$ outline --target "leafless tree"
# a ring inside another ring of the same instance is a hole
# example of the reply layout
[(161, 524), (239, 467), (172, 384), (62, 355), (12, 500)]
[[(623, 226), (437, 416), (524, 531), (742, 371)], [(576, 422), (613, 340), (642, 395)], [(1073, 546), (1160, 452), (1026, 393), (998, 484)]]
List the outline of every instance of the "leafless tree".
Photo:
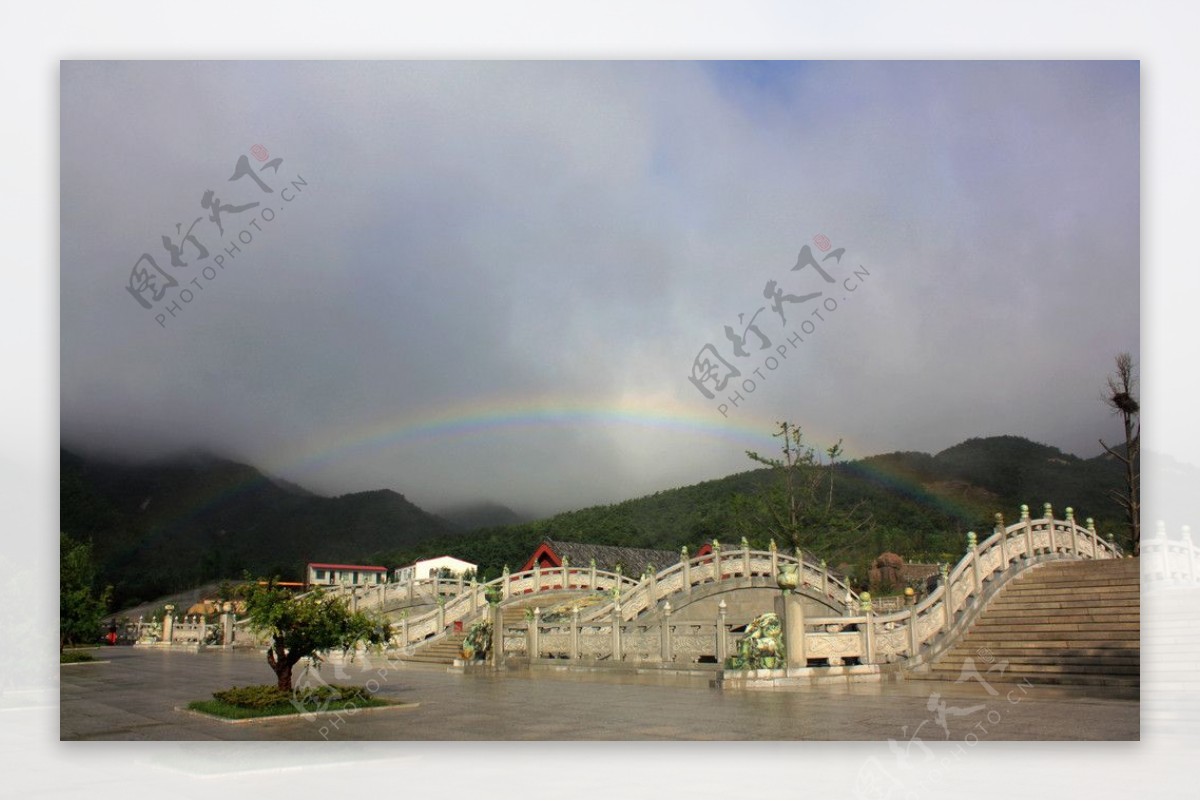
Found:
[(1125, 487), (1121, 490), (1113, 490), (1112, 495), (1125, 510), (1133, 546), (1133, 555), (1137, 556), (1140, 552), (1140, 467), (1139, 463), (1140, 443), (1140, 406), (1136, 396), (1137, 382), (1132, 356), (1128, 353), (1121, 353), (1116, 358), (1116, 372), (1108, 377), (1105, 403), (1121, 416), (1124, 428), (1125, 446), (1123, 452), (1108, 446), (1101, 438), (1100, 443), (1107, 453), (1119, 460), (1125, 468)]

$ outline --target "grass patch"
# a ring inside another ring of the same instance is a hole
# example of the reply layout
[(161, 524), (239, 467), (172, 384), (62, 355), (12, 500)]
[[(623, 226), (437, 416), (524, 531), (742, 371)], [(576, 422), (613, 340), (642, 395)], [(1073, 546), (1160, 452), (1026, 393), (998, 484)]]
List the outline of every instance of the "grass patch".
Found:
[(392, 701), (377, 698), (364, 688), (331, 685), (299, 691), (291, 695), (270, 685), (258, 685), (215, 692), (211, 700), (193, 701), (188, 704), (188, 709), (226, 719), (235, 720), (312, 713), (324, 713), (395, 705)]
[(60, 664), (68, 664), (97, 661), (93, 653), (86, 651), (65, 651), (60, 653)]

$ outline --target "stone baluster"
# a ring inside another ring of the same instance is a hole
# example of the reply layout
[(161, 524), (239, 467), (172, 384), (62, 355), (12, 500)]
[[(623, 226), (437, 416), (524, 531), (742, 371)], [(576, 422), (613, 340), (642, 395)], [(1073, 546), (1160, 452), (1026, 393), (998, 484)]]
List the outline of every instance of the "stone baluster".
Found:
[(646, 609), (652, 609), (657, 604), (657, 579), (654, 564), (649, 564), (646, 569), (647, 589), (647, 598)]
[(863, 648), (866, 664), (875, 664), (873, 608), (870, 592), (865, 592), (860, 595), (861, 612), (866, 618), (863, 627)]
[(611, 658), (614, 663), (622, 661), (621, 624), (622, 626), (621, 608), (619, 603), (616, 603), (613, 608), (611, 625), (612, 627), (612, 654)]
[(199, 646), (203, 648), (207, 640), (207, 616), (204, 614), (200, 614), (198, 620), (199, 627), (198, 642)]
[(909, 640), (908, 655), (909, 659), (915, 658), (919, 653), (918, 630), (917, 624), (918, 618), (914, 598), (914, 603), (908, 607), (908, 642)]
[(977, 535), (973, 530), (967, 533), (967, 550), (971, 559), (974, 582), (974, 592), (977, 602), (981, 594), (982, 587), (977, 540)]
[(1048, 553), (1052, 554), (1056, 553), (1055, 520), (1054, 522), (1052, 506), (1048, 501), (1044, 505), (1044, 516), (1047, 521), (1047, 525), (1049, 549)]
[(597, 589), (596, 568), (596, 562), (594, 558), (589, 559), (589, 572), (588, 577), (589, 585), (589, 589)]
[(162, 625), (162, 642), (169, 643), (173, 642), (174, 626), (175, 622), (173, 616), (175, 608), (174, 604), (166, 604), (164, 608), (165, 612)]
[(570, 589), (570, 562), (569, 557), (564, 555), (562, 559), (562, 563), (561, 568), (562, 572), (561, 585), (564, 590)]
[(1002, 514), (998, 512), (994, 516), (994, 533), (997, 534), (1001, 550), (1000, 570), (1002, 572), (1009, 567), (1008, 546)]
[(712, 543), (713, 582), (721, 582), (722, 574), (720, 544), (718, 540), (714, 539)]
[(1025, 553), (1027, 562), (1032, 561), (1034, 554), (1031, 518), (1028, 505), (1022, 504), (1020, 507), (1021, 520), (1023, 527), (1025, 538)]
[(1086, 521), (1086, 525), (1091, 543), (1093, 558), (1097, 559), (1101, 558), (1100, 543), (1093, 518), (1088, 517)]
[(690, 595), (691, 591), (690, 568), (690, 556), (686, 546), (681, 546), (682, 582), (682, 589), (684, 593)]
[(529, 622), (528, 637), (528, 643), (529, 657), (531, 661), (540, 658), (540, 607), (535, 607), (531, 618)]
[(352, 588), (350, 591), (350, 611), (353, 613), (357, 611), (358, 605), (358, 595), (357, 588)]
[(953, 619), (952, 596), (949, 578), (949, 569), (948, 564), (942, 563), (939, 568), (939, 576), (941, 585), (944, 589), (943, 598), (944, 624), (944, 630), (948, 632), (951, 627)]
[(410, 602), (414, 600), (415, 592), (416, 578), (415, 573), (409, 576), (407, 583), (407, 600)]
[(775, 540), (772, 538), (769, 544), (770, 559), (771, 569), (770, 567), (772, 577), (777, 576), (779, 572), (778, 554), (777, 547)]
[(782, 597), (784, 613), (782, 621), (786, 658), (786, 666), (790, 669), (807, 667), (806, 644), (806, 631), (804, 601), (804, 596), (794, 591), (786, 592)]
[(1065, 517), (1070, 533), (1070, 545), (1072, 554), (1078, 557), (1079, 553), (1076, 527), (1073, 508), (1068, 506), (1065, 511)]
[(226, 600), (222, 605), (222, 645), (226, 647), (232, 646), (234, 638), (234, 617), (232, 603)]
[(660, 656), (663, 663), (668, 664), (674, 661), (672, 653), (671, 628), (670, 617), (671, 619), (672, 610), (669, 600), (664, 605), (660, 629)]
[(577, 661), (580, 657), (580, 616), (578, 606), (572, 609), (571, 625), (570, 646), (569, 658)]
[(446, 624), (445, 609), (445, 599), (439, 595), (437, 597), (437, 625), (437, 630), (440, 631), (444, 630)]
[(535, 594), (541, 591), (541, 573), (540, 562), (535, 562), (533, 566), (532, 585), (532, 590)]
[(401, 614), (401, 626), (400, 643), (402, 647), (407, 647), (409, 642), (408, 631), (409, 627), (408, 610), (404, 610)]
[(508, 599), (511, 594), (511, 577), (509, 567), (506, 563), (503, 567), (501, 588), (502, 590), (502, 599)]
[(461, 595), (464, 591), (465, 580), (462, 572), (457, 574), (456, 591), (456, 595)]
[(492, 642), (489, 657), (489, 661), (492, 666), (498, 668), (503, 666), (505, 660), (504, 645), (504, 629), (503, 614), (498, 604), (493, 604), (486, 607), (492, 626)]
[(820, 563), (821, 575), (821, 591), (823, 597), (829, 597), (829, 579), (828, 568), (826, 560), (822, 559)]
[(724, 666), (728, 656), (727, 649), (727, 638), (726, 621), (727, 605), (723, 598), (718, 605), (718, 613), (716, 621), (716, 641), (715, 645), (716, 651), (716, 658), (719, 665)]
[(742, 555), (742, 575), (749, 578), (751, 574), (751, 563), (750, 546), (747, 538), (743, 536), (741, 539)]

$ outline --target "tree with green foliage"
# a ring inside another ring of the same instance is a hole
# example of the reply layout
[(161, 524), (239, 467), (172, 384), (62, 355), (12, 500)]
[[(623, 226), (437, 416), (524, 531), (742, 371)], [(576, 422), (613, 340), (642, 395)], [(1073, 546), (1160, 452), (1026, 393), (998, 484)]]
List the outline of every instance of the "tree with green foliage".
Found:
[(1116, 358), (1116, 372), (1108, 377), (1105, 403), (1122, 417), (1125, 442), (1124, 450), (1118, 450), (1108, 446), (1101, 438), (1100, 443), (1106, 452), (1118, 460), (1123, 466), (1125, 475), (1125, 486), (1120, 490), (1112, 490), (1111, 494), (1125, 511), (1132, 544), (1133, 556), (1140, 554), (1140, 467), (1139, 463), (1140, 445), (1140, 404), (1135, 395), (1137, 381), (1132, 356), (1128, 353), (1121, 353)]
[[(806, 549), (830, 559), (841, 557), (855, 548), (861, 535), (871, 527), (871, 517), (863, 513), (861, 500), (846, 508), (834, 504), (833, 484), (835, 460), (842, 454), (841, 441), (826, 450), (830, 462), (823, 467), (815, 450), (804, 443), (800, 426), (783, 420), (773, 435), (782, 439), (782, 459), (766, 457), (752, 451), (745, 452), (750, 459), (773, 468), (779, 474), (780, 482), (759, 494), (757, 498), (742, 504), (741, 513), (753, 510), (747, 519), (750, 525), (766, 529), (773, 536), (797, 550)], [(821, 492), (827, 483), (828, 492)]]
[(351, 612), (345, 599), (327, 594), (320, 588), (298, 597), (272, 581), (261, 584), (250, 582), (242, 587), (249, 625), (255, 632), (268, 635), (271, 643), (267, 652), (267, 662), (275, 673), (279, 690), (292, 691), (292, 669), (302, 659), (308, 657), (317, 660), (334, 648), (346, 652), (364, 642), (373, 645), (380, 645), (390, 640), (391, 632), (388, 622), (360, 612)]
[(93, 558), (91, 542), (76, 541), (64, 533), (60, 533), (60, 650), (68, 645), (95, 643), (100, 635), (103, 618), (107, 614), (112, 592), (111, 585), (97, 595), (96, 588), (96, 570)]

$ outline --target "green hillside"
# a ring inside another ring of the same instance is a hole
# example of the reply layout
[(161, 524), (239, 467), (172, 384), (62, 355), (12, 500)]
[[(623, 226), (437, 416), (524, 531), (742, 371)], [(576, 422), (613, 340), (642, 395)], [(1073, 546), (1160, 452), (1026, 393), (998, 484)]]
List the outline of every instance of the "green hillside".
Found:
[[(827, 555), (831, 564), (845, 564), (863, 576), (866, 563), (886, 549), (900, 553), (910, 561), (954, 561), (961, 555), (967, 530), (990, 534), (994, 512), (1003, 512), (1007, 523), (1017, 520), (1020, 504), (1027, 503), (1036, 518), (1044, 502), (1052, 503), (1059, 517), (1072, 505), (1080, 519), (1094, 517), (1102, 531), (1124, 536), (1119, 508), (1106, 493), (1120, 486), (1121, 470), (1111, 459), (1100, 457), (1087, 460), (1015, 436), (969, 440), (935, 455), (911, 452), (882, 454), (837, 466), (834, 475), (834, 507), (844, 510), (856, 509), (867, 522), (862, 529), (834, 543)], [(734, 544), (744, 535), (754, 546), (765, 547), (770, 536), (755, 527), (749, 509), (780, 478), (768, 467), (618, 503), (572, 511), (532, 523), (482, 529), (452, 539), (441, 537), (407, 548), (376, 552), (375, 559), (398, 564), (445, 552), (478, 563), (489, 576), (496, 576), (505, 564), (516, 571), (543, 538), (675, 550), (686, 545), (692, 550), (715, 537)]]

